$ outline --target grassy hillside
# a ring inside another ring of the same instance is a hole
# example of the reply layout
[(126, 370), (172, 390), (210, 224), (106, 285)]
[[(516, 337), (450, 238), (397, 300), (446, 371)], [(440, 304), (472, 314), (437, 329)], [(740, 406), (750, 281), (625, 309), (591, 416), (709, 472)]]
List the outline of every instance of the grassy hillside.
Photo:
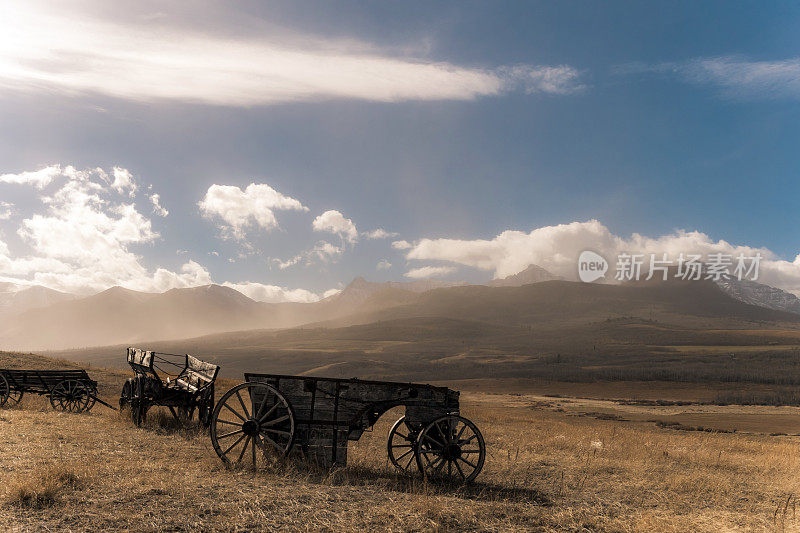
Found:
[(712, 325), (739, 326), (762, 322), (800, 324), (800, 315), (745, 304), (726, 295), (713, 283), (704, 281), (692, 282), (635, 283), (624, 285), (607, 285), (560, 281), (546, 281), (519, 287), (466, 286), (432, 290), (422, 294), (412, 303), (392, 307), (375, 312), (359, 313), (324, 325), (333, 327), (354, 324), (414, 317), (443, 317), (511, 325), (537, 326), (551, 324), (567, 326), (615, 318), (632, 316), (692, 327), (708, 327)]
[[(171, 353), (190, 353), (222, 364), (222, 375), (239, 379), (245, 371), (404, 380), (440, 380), (523, 377), (530, 379), (580, 382), (602, 380), (644, 380), (702, 382), (719, 381), (788, 384), (800, 384), (800, 331), (772, 325), (770, 329), (757, 329), (759, 324), (751, 324), (751, 329), (698, 329), (635, 318), (623, 318), (570, 326), (509, 326), (434, 317), (401, 319), (341, 328), (306, 328), (280, 331), (258, 330), (221, 334), (180, 341), (144, 343), (145, 347)], [(55, 353), (58, 357), (125, 369), (124, 345)]]

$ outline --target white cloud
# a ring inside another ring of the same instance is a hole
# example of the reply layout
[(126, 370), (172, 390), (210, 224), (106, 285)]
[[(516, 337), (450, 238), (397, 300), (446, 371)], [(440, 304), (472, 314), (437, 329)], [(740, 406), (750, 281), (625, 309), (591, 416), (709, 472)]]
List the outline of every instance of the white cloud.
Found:
[(327, 242), (321, 241), (315, 245), (310, 252), (310, 256), (314, 256), (322, 261), (327, 261), (341, 255), (343, 251), (341, 248)]
[(297, 255), (293, 257), (284, 261), (279, 259), (273, 259), (273, 262), (282, 270), (289, 268), (299, 263), (303, 259), (303, 255)]
[[(207, 285), (214, 282), (208, 270), (193, 260), (186, 261), (177, 272), (161, 267), (150, 272), (142, 263), (141, 258), (132, 250), (133, 246), (151, 243), (159, 237), (148, 218), (136, 210), (135, 204), (124, 202), (135, 188), (135, 181), (127, 170), (116, 167), (112, 170), (114, 182), (109, 179), (109, 174), (99, 168), (82, 170), (54, 165), (57, 171), (45, 179), (27, 179), (18, 181), (37, 187), (46, 185), (58, 177), (66, 182), (50, 195), (41, 197), (43, 211), (23, 219), (16, 233), (29, 248), (26, 255), (12, 257), (6, 243), (0, 239), (0, 280), (22, 286), (37, 284), (68, 292), (91, 293), (116, 285), (140, 291), (162, 292), (169, 289)], [(319, 300), (322, 296), (305, 289), (293, 289), (247, 281), (239, 283), (222, 283), (260, 301), (281, 302), (310, 302)], [(257, 205), (263, 205), (266, 196), (270, 205), (299, 206), (299, 202), (275, 194), (272, 198), (262, 189), (257, 188), (249, 197)], [(321, 241), (308, 254), (318, 258), (330, 259), (341, 253), (340, 248)], [(159, 206), (155, 193), (150, 199), (154, 206)], [(177, 254), (186, 254), (186, 250), (178, 249)]]
[(328, 232), (339, 236), (344, 240), (350, 243), (355, 243), (358, 239), (358, 232), (356, 227), (352, 220), (345, 218), (342, 213), (336, 210), (328, 210), (315, 218), (312, 224), (314, 231)]
[(457, 268), (450, 266), (426, 266), (423, 267), (412, 269), (404, 274), (406, 277), (414, 279), (424, 279), (439, 276), (443, 276), (454, 272)]
[[(63, 175), (60, 165), (52, 165), (36, 171), (27, 171), (16, 174), (11, 173), (0, 175), (0, 183), (23, 184), (32, 185), (39, 189), (42, 189), (51, 183), (57, 177)], [(68, 167), (70, 170), (72, 167)]]
[(169, 211), (164, 208), (160, 205), (160, 194), (153, 194), (149, 196), (150, 200), (153, 205), (153, 212), (159, 216), (164, 217), (168, 216)]
[(391, 245), (393, 249), (398, 250), (404, 250), (412, 248), (413, 245), (407, 241), (403, 240), (398, 240), (400, 241), (394, 241)]
[(281, 194), (267, 184), (259, 184), (251, 183), (244, 191), (237, 186), (219, 185), (215, 184), (210, 186), (203, 200), (198, 203), (204, 217), (211, 219), (217, 218), (221, 219), (220, 227), (225, 234), (229, 234), (237, 239), (243, 239), (247, 228), (254, 225), (269, 230), (276, 228), (278, 224), (273, 210), (292, 210), (307, 211), (308, 209), (295, 199)]
[(328, 290), (323, 293), (323, 298), (327, 298), (335, 295), (340, 293), (343, 289), (333, 288)]
[(287, 102), (347, 98), (386, 102), (417, 100), (467, 100), (501, 94), (518, 89), (555, 94), (569, 93), (581, 87), (576, 70), (567, 66), (519, 66), (482, 69), (401, 56), (402, 50), (386, 51), (362, 42), (324, 40), (301, 34), (279, 39), (274, 31), (258, 39), (204, 34), (169, 25), (172, 18), (166, 17), (151, 25), (126, 25), (121, 21), (104, 19), (83, 5), (38, 2), (33, 0), (6, 0), (0, 28), (0, 85), (18, 90), (56, 91), (71, 95), (102, 95), (137, 101), (177, 100), (227, 106), (252, 106)]
[(12, 212), (13, 204), (4, 201), (0, 201), (0, 220), (8, 220), (11, 216)]
[[(90, 292), (118, 285), (140, 290), (161, 290), (207, 282), (210, 278), (207, 271), (192, 261), (184, 264), (179, 274), (160, 267), (151, 274), (141, 263), (140, 257), (131, 250), (131, 246), (151, 243), (160, 235), (152, 229), (151, 221), (136, 210), (136, 205), (122, 201), (113, 194), (130, 191), (131, 185), (113, 187), (109, 182), (107, 173), (100, 168), (81, 170), (68, 166), (52, 165), (47, 172), (26, 172), (16, 175), (24, 178), (7, 182), (24, 183), (41, 188), (58, 178), (65, 183), (52, 194), (40, 197), (44, 211), (34, 213), (21, 221), (16, 233), (29, 248), (24, 255), (11, 257), (6, 246), (0, 249), (0, 274), (6, 278), (12, 278), (22, 285), (39, 284), (53, 288), (73, 292)], [(127, 170), (116, 168), (118, 175), (129, 176)]]
[[(126, 169), (114, 166), (112, 170), (114, 179), (110, 186), (120, 194), (124, 194), (127, 189), (129, 197), (133, 197), (137, 189), (135, 182), (131, 173)], [(157, 197), (159, 195), (153, 195)]]
[(384, 259), (380, 261), (379, 261), (376, 266), (376, 270), (387, 270), (391, 268), (392, 264), (392, 263), (385, 259)]
[[(762, 257), (758, 281), (800, 295), (800, 254), (792, 261), (783, 260), (766, 248), (732, 244), (724, 240), (713, 240), (703, 232), (678, 230), (655, 238), (634, 234), (626, 238), (617, 236), (597, 220), (542, 227), (529, 232), (507, 230), (490, 240), (422, 239), (407, 253), (407, 259), (446, 261), (493, 272), (496, 279), (517, 273), (531, 264), (535, 264), (567, 279), (577, 279), (577, 259), (581, 251), (590, 250), (597, 252), (608, 260), (613, 270), (616, 259), (620, 253), (643, 253), (649, 261), (649, 254), (654, 253), (659, 259), (665, 252), (670, 260), (676, 261), (680, 254), (700, 254), (704, 259), (713, 253), (729, 254), (735, 257), (742, 253), (746, 258), (760, 253)], [(607, 277), (613, 278), (613, 271)]]
[(723, 95), (731, 98), (760, 99), (786, 98), (795, 99), (800, 98), (800, 58), (794, 58), (771, 61), (756, 61), (734, 56), (722, 56), (720, 57), (696, 58), (685, 62), (650, 65), (638, 63), (623, 65), (617, 68), (618, 73), (624, 74), (653, 72), (663, 74), (673, 74), (687, 82), (717, 87)]
[(302, 262), (305, 266), (309, 266), (317, 262), (329, 262), (339, 257), (343, 252), (342, 248), (334, 245), (325, 241), (319, 241), (314, 247), (290, 258), (286, 260), (282, 260), (277, 258), (272, 259), (272, 262), (278, 266), (282, 270), (292, 267)]
[(505, 74), (507, 85), (519, 84), (528, 94), (541, 92), (551, 94), (568, 94), (581, 91), (587, 87), (580, 82), (580, 72), (569, 65), (554, 66), (541, 66), (519, 65), (512, 67), (505, 67), (499, 70)]
[(241, 292), (250, 298), (257, 301), (273, 303), (290, 302), (308, 303), (315, 302), (321, 299), (319, 295), (311, 291), (304, 289), (290, 289), (283, 287), (252, 282), (235, 283), (225, 282), (223, 286), (229, 287)]
[(382, 239), (396, 237), (400, 234), (392, 232), (389, 232), (382, 228), (377, 228), (377, 229), (367, 232), (361, 234), (368, 239)]

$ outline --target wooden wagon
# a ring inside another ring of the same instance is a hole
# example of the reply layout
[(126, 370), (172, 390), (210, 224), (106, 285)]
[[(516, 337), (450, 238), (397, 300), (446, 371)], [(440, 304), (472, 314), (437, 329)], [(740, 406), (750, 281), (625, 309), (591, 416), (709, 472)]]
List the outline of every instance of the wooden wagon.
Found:
[(113, 407), (99, 399), (97, 395), (97, 382), (91, 379), (85, 370), (78, 369), (50, 370), (10, 369), (0, 369), (0, 407), (8, 405), (14, 405), (20, 402), (24, 393), (29, 393), (48, 396), (53, 409), (71, 412), (80, 412), (89, 411), (98, 402), (113, 409)]
[(130, 408), (132, 419), (138, 427), (143, 423), (151, 406), (167, 406), (177, 421), (190, 421), (197, 410), (199, 421), (207, 427), (214, 404), (214, 386), (219, 370), (219, 366), (201, 360), (188, 354), (168, 354), (132, 348), (127, 348), (127, 361), (133, 370), (136, 377), (128, 379), (123, 386), (119, 402), (121, 409)]
[(485, 445), (483, 437), (475, 424), (459, 414), (459, 392), (443, 387), (409, 383), (246, 373), (244, 383), (229, 390), (217, 403), (211, 419), (211, 436), (213, 448), (226, 464), (259, 467), (295, 452), (323, 466), (344, 465), (347, 459), (347, 442), (356, 440), (388, 410), (400, 406), (405, 406), (405, 415), (395, 422), (389, 433), (387, 444), (388, 459), (399, 471), (417, 471), (429, 478), (449, 478), (465, 482), (472, 481), (481, 471), (485, 458)]

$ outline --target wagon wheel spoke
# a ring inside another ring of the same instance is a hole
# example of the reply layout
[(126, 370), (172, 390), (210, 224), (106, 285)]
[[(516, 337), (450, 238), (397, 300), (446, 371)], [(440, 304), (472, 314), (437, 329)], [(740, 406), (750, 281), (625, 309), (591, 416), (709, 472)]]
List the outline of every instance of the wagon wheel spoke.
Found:
[(413, 454), (409, 459), (404, 468), (402, 469), (404, 470), (408, 470), (415, 461), (415, 457)]
[(399, 461), (410, 454), (413, 453), (413, 449), (410, 449), (404, 453), (396, 458), (397, 461)]
[(463, 470), (459, 464), (457, 460), (455, 463), (455, 465), (459, 474), (462, 479), (466, 480), (467, 476), (465, 474)]
[(465, 423), (465, 425), (463, 425), (455, 439), (456, 442), (460, 443), (461, 441), (461, 437), (467, 428), (468, 427)]
[(436, 446), (443, 447), (445, 446), (445, 444), (441, 442), (438, 441), (431, 436), (427, 434), (425, 434), (424, 439), (433, 442)]
[(275, 429), (267, 427), (268, 428), (263, 428), (263, 431), (266, 432), (274, 433), (286, 436), (290, 436), (292, 434), (289, 432)]
[(247, 422), (247, 419), (245, 418), (237, 412), (226, 403), (227, 404), (223, 404), (223, 406), (236, 416), (243, 422)]
[(252, 437), (250, 436), (246, 436), (246, 438), (238, 459), (236, 461), (237, 464), (241, 463), (242, 460), (249, 444), (252, 439)]
[(243, 431), (241, 430), (237, 430), (221, 435), (220, 435), (216, 438), (221, 439), (231, 437), (231, 436), (239, 434), (243, 434)]
[(242, 424), (225, 420), (219, 419), (216, 421), (221, 424), (226, 424), (235, 426), (240, 427), (242, 427)]
[(248, 410), (244, 403), (239, 391), (236, 391), (236, 395), (239, 402), (244, 412), (245, 417), (248, 419), (250, 418), (250, 415)]
[(470, 466), (474, 468), (478, 468), (476, 467), (478, 466), (465, 459), (462, 457), (457, 458)]
[(289, 415), (288, 414), (266, 422), (261, 423), (262, 427), (267, 426), (272, 426), (289, 419)]
[(240, 437), (231, 445), (225, 450), (222, 453), (223, 456), (227, 455), (228, 451), (229, 452), (245, 438), (245, 435), (243, 435)]
[(259, 437), (265, 440), (272, 445), (275, 449), (281, 453), (284, 453), (284, 448), (282, 447), (275, 441), (268, 436), (262, 433), (263, 434), (259, 434)]
[(266, 413), (262, 414), (263, 407), (267, 404), (266, 399), (262, 404), (257, 415), (255, 417), (262, 423), (278, 408), (281, 403), (280, 401), (276, 402)]

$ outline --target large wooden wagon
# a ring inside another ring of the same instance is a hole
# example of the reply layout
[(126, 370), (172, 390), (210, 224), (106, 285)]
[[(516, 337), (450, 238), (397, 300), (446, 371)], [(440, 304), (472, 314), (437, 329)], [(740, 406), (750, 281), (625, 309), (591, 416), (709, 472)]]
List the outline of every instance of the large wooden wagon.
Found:
[(196, 410), (200, 422), (207, 427), (214, 404), (214, 386), (219, 370), (219, 366), (201, 360), (188, 354), (168, 354), (132, 348), (127, 348), (127, 361), (133, 370), (136, 377), (128, 379), (123, 386), (119, 402), (121, 408), (130, 408), (132, 419), (138, 427), (144, 422), (148, 410), (153, 406), (167, 406), (174, 418), (180, 422), (191, 420)]
[(405, 406), (405, 414), (391, 428), (387, 442), (388, 459), (399, 471), (417, 471), (429, 478), (449, 478), (465, 482), (472, 481), (481, 471), (485, 458), (485, 442), (476, 425), (459, 414), (459, 392), (443, 387), (409, 383), (246, 373), (244, 383), (229, 390), (217, 403), (211, 419), (211, 436), (214, 449), (224, 462), (231, 465), (251, 465), (256, 468), (293, 453), (300, 454), (323, 466), (347, 463), (347, 442), (358, 440), (364, 431), (372, 427), (383, 413), (395, 407)]
[(89, 411), (98, 402), (113, 409), (113, 407), (99, 399), (97, 395), (97, 382), (91, 379), (85, 370), (79, 369), (49, 370), (17, 369), (0, 369), (0, 407), (8, 405), (14, 405), (20, 402), (24, 393), (29, 393), (48, 396), (53, 409), (71, 412), (80, 412)]

